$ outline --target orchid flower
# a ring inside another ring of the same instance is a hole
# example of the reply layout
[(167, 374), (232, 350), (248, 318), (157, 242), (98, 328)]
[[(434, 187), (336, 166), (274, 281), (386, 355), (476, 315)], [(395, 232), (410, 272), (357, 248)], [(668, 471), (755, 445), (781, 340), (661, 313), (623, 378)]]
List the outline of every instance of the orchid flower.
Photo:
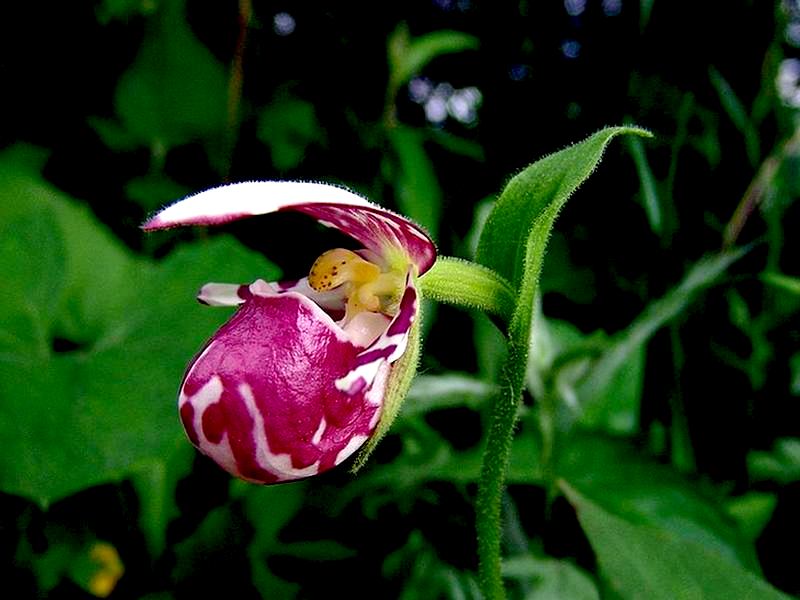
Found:
[(316, 183), (265, 181), (224, 185), (188, 197), (158, 212), (141, 227), (148, 231), (188, 225), (217, 225), (256, 215), (284, 211), (301, 212), (352, 237), (363, 247), (354, 251), (338, 248), (323, 253), (310, 267), (309, 274), (298, 281), (242, 284), (208, 283), (201, 288), (197, 300), (210, 306), (238, 306), (238, 310), (212, 337), (189, 364), (180, 387), (178, 403), (181, 420), (191, 442), (231, 474), (252, 482), (271, 483), (300, 479), (322, 473), (345, 461), (373, 435), (381, 418), (395, 363), (403, 356), (418, 315), (419, 297), (415, 280), (431, 268), (436, 259), (436, 247), (423, 230), (407, 219), (377, 206), (344, 188)]

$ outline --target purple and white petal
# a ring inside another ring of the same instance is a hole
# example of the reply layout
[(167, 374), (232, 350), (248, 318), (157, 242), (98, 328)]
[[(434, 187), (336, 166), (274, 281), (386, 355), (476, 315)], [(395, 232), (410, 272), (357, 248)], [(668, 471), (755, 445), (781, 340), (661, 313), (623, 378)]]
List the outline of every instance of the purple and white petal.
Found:
[(401, 249), (417, 268), (418, 275), (424, 274), (433, 264), (436, 256), (435, 246), (424, 230), (404, 217), (373, 204), (364, 198), (342, 187), (320, 183), (279, 181), (251, 181), (216, 187), (190, 196), (162, 210), (143, 224), (144, 230), (154, 230), (186, 225), (217, 225), (252, 216), (282, 211), (295, 211), (307, 214), (326, 226), (339, 230), (360, 242), (366, 248), (382, 256), (392, 249)]
[(266, 286), (251, 290), (252, 295), (216, 334), (190, 365), (181, 388), (179, 399), (180, 416), (191, 440), (198, 448), (234, 475), (256, 482), (268, 483), (298, 479), (326, 471), (344, 460), (360, 447), (373, 432), (379, 418), (389, 372), (388, 362), (381, 366), (368, 386), (356, 394), (342, 392), (333, 382), (348, 375), (363, 353), (363, 347), (353, 343), (325, 312), (307, 298), (297, 293), (275, 293)]
[(243, 284), (211, 283), (203, 285), (197, 295), (197, 299), (200, 303), (210, 306), (238, 306), (242, 304), (254, 294), (253, 290), (267, 291), (277, 293), (295, 292), (306, 296), (327, 311), (335, 315), (343, 314), (347, 299), (345, 290), (340, 288), (324, 292), (317, 292), (308, 285), (306, 277), (298, 281), (276, 282), (268, 283), (262, 280), (258, 280), (251, 285)]
[(411, 328), (418, 312), (418, 295), (411, 274), (407, 274), (405, 287), (398, 311), (385, 331), (370, 345), (357, 356), (353, 364), (353, 368), (343, 377), (337, 379), (335, 383), (336, 388), (350, 395), (357, 395), (369, 388), (385, 367), (399, 359), (405, 353)]
[(307, 276), (299, 280), (288, 282), (281, 282), (274, 284), (279, 292), (295, 292), (303, 295), (310, 299), (327, 311), (335, 313), (343, 313), (347, 300), (347, 290), (342, 286), (327, 291), (319, 292), (313, 289), (308, 283)]
[(210, 306), (237, 306), (245, 302), (248, 298), (252, 296), (248, 285), (237, 284), (215, 283), (214, 282), (203, 285), (197, 295), (197, 300), (201, 303)]

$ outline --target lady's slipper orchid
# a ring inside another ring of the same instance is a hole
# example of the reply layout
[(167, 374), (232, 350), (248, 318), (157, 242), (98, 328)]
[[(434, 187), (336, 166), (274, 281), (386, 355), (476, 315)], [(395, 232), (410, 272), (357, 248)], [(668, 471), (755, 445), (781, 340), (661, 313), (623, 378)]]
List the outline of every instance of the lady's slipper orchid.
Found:
[(215, 225), (269, 212), (298, 211), (353, 238), (364, 247), (356, 250), (334, 249), (323, 253), (310, 268), (308, 276), (293, 282), (268, 283), (260, 280), (248, 285), (209, 283), (200, 290), (198, 301), (213, 306), (239, 306), (237, 312), (207, 343), (189, 365), (180, 388), (178, 411), (191, 442), (232, 474), (253, 482), (270, 483), (299, 479), (324, 472), (348, 458), (372, 435), (380, 419), (393, 364), (404, 354), (420, 303), (414, 281), (432, 266), (436, 258), (435, 246), (423, 230), (407, 219), (379, 207), (345, 189), (325, 184), (269, 181), (239, 183), (214, 188), (189, 197), (162, 210), (142, 225), (145, 231), (185, 225)]

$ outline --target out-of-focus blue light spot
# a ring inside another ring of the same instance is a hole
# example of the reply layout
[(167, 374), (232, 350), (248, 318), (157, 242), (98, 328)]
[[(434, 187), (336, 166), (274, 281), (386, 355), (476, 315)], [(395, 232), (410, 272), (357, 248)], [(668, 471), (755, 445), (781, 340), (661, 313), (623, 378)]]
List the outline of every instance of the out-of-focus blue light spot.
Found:
[(576, 40), (567, 40), (562, 43), (561, 48), (562, 52), (567, 58), (572, 59), (576, 59), (579, 55), (581, 48), (580, 43)]
[(409, 98), (414, 102), (418, 104), (424, 103), (431, 95), (433, 91), (433, 83), (428, 78), (422, 77), (415, 77), (408, 83), (408, 88)]
[(482, 94), (478, 88), (473, 86), (457, 89), (447, 82), (435, 83), (425, 77), (414, 77), (407, 86), (409, 98), (414, 102), (422, 105), (428, 122), (435, 125), (441, 125), (450, 117), (466, 125), (473, 125), (477, 120), (477, 111), (482, 102)]
[(567, 13), (571, 16), (576, 17), (581, 15), (585, 11), (586, 5), (586, 0), (564, 0), (564, 6)]
[(602, 0), (602, 8), (606, 16), (616, 16), (620, 14), (622, 9), (622, 0)]
[(293, 16), (285, 12), (279, 12), (273, 16), (273, 29), (275, 33), (281, 36), (287, 36), (293, 33), (296, 27), (296, 22)]
[(454, 91), (448, 100), (447, 105), (448, 112), (453, 118), (462, 123), (467, 124), (473, 124), (477, 119), (477, 110), (482, 101), (482, 95), (480, 91), (477, 87), (469, 87)]
[(793, 58), (783, 60), (779, 66), (775, 82), (778, 94), (784, 104), (793, 108), (800, 108), (800, 60)]
[(443, 97), (436, 95), (434, 95), (425, 103), (424, 108), (426, 119), (433, 124), (442, 124), (447, 118), (447, 100)]
[(511, 80), (516, 81), (522, 81), (528, 77), (530, 73), (530, 66), (523, 64), (513, 64), (509, 69), (508, 73)]
[(800, 47), (800, 22), (790, 22), (787, 26), (785, 32), (786, 41), (793, 46)]
[(433, 4), (442, 10), (446, 11), (450, 11), (457, 10), (463, 12), (467, 11), (471, 6), (471, 0), (433, 0)]

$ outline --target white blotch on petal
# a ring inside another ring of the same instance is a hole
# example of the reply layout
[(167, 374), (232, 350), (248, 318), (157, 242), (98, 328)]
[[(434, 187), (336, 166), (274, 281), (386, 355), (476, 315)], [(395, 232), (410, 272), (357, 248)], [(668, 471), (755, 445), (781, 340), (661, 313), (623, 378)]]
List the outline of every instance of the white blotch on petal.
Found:
[(368, 438), (368, 436), (362, 435), (354, 435), (349, 441), (345, 447), (338, 453), (334, 462), (335, 466), (339, 464), (350, 456), (363, 445)]
[[(202, 419), (205, 412), (210, 406), (220, 401), (224, 388), (221, 379), (217, 376), (212, 376), (209, 381), (192, 396), (186, 396), (182, 391), (179, 400), (179, 407), (188, 401), (194, 409), (193, 426), (199, 441), (199, 445), (203, 452), (227, 470), (234, 472), (238, 471), (226, 431), (218, 443), (211, 442), (206, 436), (202, 424)], [(196, 362), (200, 360), (214, 345), (212, 341), (206, 348)]]
[(273, 286), (261, 279), (259, 279), (249, 285), (249, 289), (252, 294), (258, 296), (267, 297), (272, 295), (277, 291)]
[(243, 400), (248, 411), (253, 420), (253, 434), (256, 445), (256, 462), (261, 468), (274, 474), (283, 480), (302, 478), (317, 474), (319, 470), (319, 461), (303, 468), (293, 468), (291, 454), (274, 454), (270, 451), (266, 434), (263, 417), (256, 404), (255, 397), (249, 384), (243, 383), (238, 386), (238, 391)]
[(320, 421), (319, 425), (312, 438), (311, 443), (318, 446), (327, 427), (327, 421), (323, 416)]
[(236, 306), (243, 303), (244, 299), (239, 296), (238, 293), (240, 286), (239, 284), (211, 283), (203, 285), (197, 297), (200, 302), (210, 306)]
[(370, 312), (361, 312), (351, 319), (344, 329), (353, 344), (363, 347), (371, 345), (387, 328), (391, 320), (383, 314)]
[[(181, 391), (180, 403), (181, 407), (186, 401), (190, 401), (195, 412), (195, 420), (199, 420), (205, 410), (211, 405), (219, 401), (223, 392), (223, 385), (221, 380), (218, 376), (214, 376), (192, 396), (187, 396)], [(214, 343), (208, 345), (195, 362), (196, 365), (210, 350)], [(202, 428), (197, 427), (198, 431)]]

